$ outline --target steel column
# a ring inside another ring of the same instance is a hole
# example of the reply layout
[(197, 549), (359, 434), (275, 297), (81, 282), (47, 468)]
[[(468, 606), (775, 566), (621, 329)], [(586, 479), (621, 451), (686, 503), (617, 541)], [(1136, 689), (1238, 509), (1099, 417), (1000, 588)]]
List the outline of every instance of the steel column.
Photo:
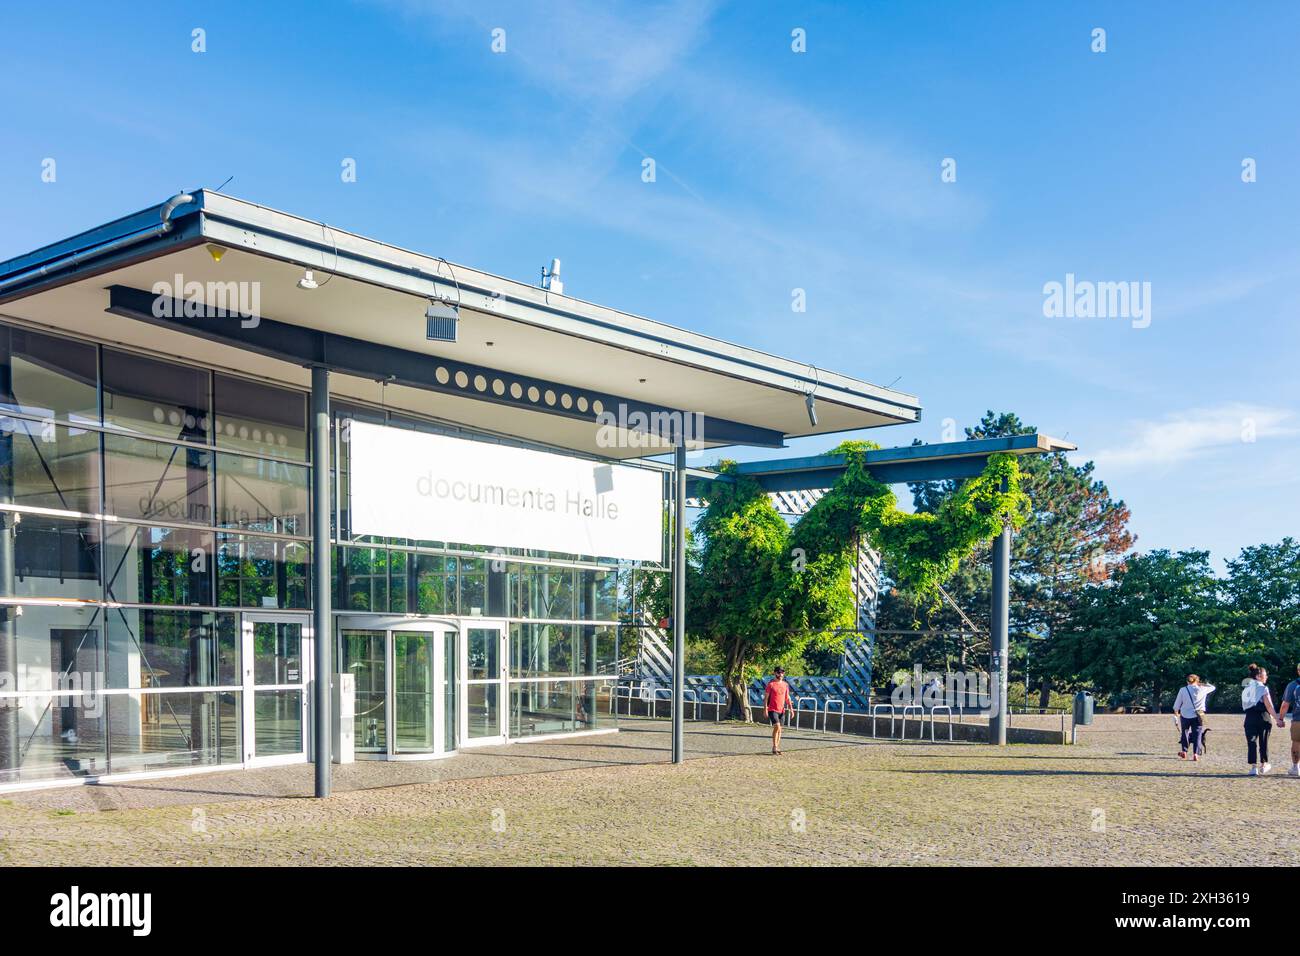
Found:
[(329, 370), (321, 366), (312, 366), (311, 416), (313, 460), (311, 505), (312, 511), (312, 550), (313, 560), (312, 595), (315, 672), (314, 697), (315, 731), (315, 797), (329, 797), (330, 787), (332, 731), (332, 651), (333, 633), (331, 607), (331, 551)]
[(1011, 530), (1008, 525), (994, 540), (992, 556), (991, 618), (990, 625), (991, 658), (990, 673), (993, 712), (990, 716), (989, 742), (994, 745), (1005, 745), (1007, 741), (1008, 711), (1009, 592)]
[(686, 446), (680, 439), (675, 449), (674, 489), (675, 493), (674, 522), (674, 545), (672, 579), (673, 588), (672, 599), (673, 651), (672, 670), (672, 763), (683, 763), (683, 699), (684, 695), (686, 560), (685, 536), (686, 486)]

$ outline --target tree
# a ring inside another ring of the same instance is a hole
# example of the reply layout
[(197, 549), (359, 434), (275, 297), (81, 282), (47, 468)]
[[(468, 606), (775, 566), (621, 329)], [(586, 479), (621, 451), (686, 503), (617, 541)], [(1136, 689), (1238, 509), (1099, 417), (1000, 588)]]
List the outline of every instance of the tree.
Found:
[(776, 511), (767, 493), (752, 479), (735, 473), (733, 463), (721, 463), (723, 478), (713, 482), (707, 494), (707, 505), (697, 524), (687, 578), (687, 625), (694, 636), (716, 643), (724, 658), (724, 679), (731, 696), (731, 717), (748, 720), (747, 687), (751, 669), (797, 658), (809, 648), (841, 648), (844, 634), (853, 629), (855, 609), (850, 582), (856, 534), (866, 535), (876, 548), (889, 556), (898, 574), (922, 600), (937, 600), (937, 587), (954, 573), (969, 550), (1000, 532), (1005, 523), (1021, 523), (1027, 503), (1020, 489), (1019, 464), (1009, 455), (990, 456), (983, 475), (968, 481), (931, 513), (910, 514), (899, 511), (893, 491), (870, 475), (865, 463), (866, 442), (846, 442), (832, 451), (846, 457), (843, 475), (792, 528)]
[(1214, 676), (1227, 650), (1232, 632), (1221, 594), (1222, 584), (1210, 570), (1208, 551), (1157, 551), (1130, 557), (1109, 582), (1090, 584), (1079, 593), (1068, 626), (1057, 633), (1047, 649), (1047, 663), (1111, 699), (1116, 706), (1141, 704), (1158, 711), (1182, 684), (1186, 674), (1193, 672)]
[[(1126, 528), (1131, 515), (1124, 502), (1112, 499), (1106, 484), (1095, 478), (1093, 462), (1073, 467), (1062, 452), (1021, 459), (1022, 487), (1031, 504), (1030, 515), (1012, 541), (1012, 629), (1043, 635), (1049, 643), (1034, 653), (1037, 661), (1057, 633), (1068, 625), (1082, 591), (1089, 583), (1107, 580), (1121, 565), (1137, 539)], [(972, 554), (949, 590), (955, 602), (977, 623), (987, 628), (991, 580), (987, 550)], [(882, 605), (892, 626), (962, 629), (959, 617), (945, 606), (921, 616), (913, 596), (904, 590)], [(1035, 433), (1037, 428), (1022, 423), (1016, 414), (987, 412), (976, 427), (964, 429), (968, 440)], [(960, 490), (964, 480), (910, 484), (917, 511), (934, 511)], [(1054, 680), (1069, 682), (1074, 675), (1040, 668), (1040, 706), (1047, 707)]]
[(1239, 674), (1249, 662), (1257, 662), (1268, 666), (1270, 674), (1289, 680), (1300, 662), (1300, 543), (1289, 536), (1276, 545), (1265, 544), (1244, 548), (1238, 557), (1227, 562), (1230, 577), (1227, 582), (1227, 594), (1233, 616), (1232, 627), (1238, 638), (1234, 659), (1225, 658), (1220, 663), (1224, 668), (1235, 665)]

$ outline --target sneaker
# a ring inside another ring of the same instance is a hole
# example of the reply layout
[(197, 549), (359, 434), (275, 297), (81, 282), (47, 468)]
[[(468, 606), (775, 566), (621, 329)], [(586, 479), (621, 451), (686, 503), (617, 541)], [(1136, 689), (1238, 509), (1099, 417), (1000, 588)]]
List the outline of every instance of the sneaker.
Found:
[(1259, 769), (1260, 775), (1266, 774), (1272, 769), (1270, 763), (1264, 763)]
[(1259, 768), (1253, 765), (1252, 765), (1248, 771), (1248, 775), (1253, 776), (1259, 776)]
[(1300, 764), (1292, 764), (1288, 771), (1288, 775), (1292, 777), (1300, 777)]
[(1191, 759), (1195, 762), (1200, 760), (1200, 755), (1198, 754), (1194, 754)]
[(1187, 753), (1184, 751), (1180, 751), (1179, 754), (1179, 758), (1185, 760), (1187, 757)]

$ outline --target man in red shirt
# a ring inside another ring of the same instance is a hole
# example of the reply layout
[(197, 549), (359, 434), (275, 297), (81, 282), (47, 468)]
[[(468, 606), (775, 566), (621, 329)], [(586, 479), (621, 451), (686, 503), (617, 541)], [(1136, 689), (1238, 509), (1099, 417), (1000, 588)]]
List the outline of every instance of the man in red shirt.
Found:
[(790, 687), (784, 679), (785, 672), (780, 666), (774, 670), (774, 678), (765, 687), (765, 713), (772, 727), (772, 754), (781, 755), (780, 743), (783, 714), (788, 710), (793, 710)]

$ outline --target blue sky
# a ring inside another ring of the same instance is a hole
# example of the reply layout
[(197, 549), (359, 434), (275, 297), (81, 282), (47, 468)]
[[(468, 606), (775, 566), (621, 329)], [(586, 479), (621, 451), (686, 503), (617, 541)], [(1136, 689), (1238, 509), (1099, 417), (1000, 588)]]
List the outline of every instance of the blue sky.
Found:
[[(946, 419), (960, 431), (990, 409), (1014, 411), (1046, 432), (1074, 440), (1132, 512), (1140, 548), (1210, 548), (1217, 562), (1246, 546), (1298, 532), (1300, 243), (1299, 6), (1292, 3), (857, 3), (499, 3), (378, 0), (352, 3), (169, 3), (25, 5), (7, 11), (0, 42), (0, 72), (9, 91), (0, 128), (0, 259), (159, 201), (177, 189), (229, 184), (232, 194), (518, 279), (533, 280), (551, 256), (562, 256), (568, 293), (911, 391), (926, 405), (923, 424), (871, 433), (884, 444), (943, 440)], [(1151, 323), (1043, 316), (1043, 286), (1070, 273), (1083, 280), (1151, 282)], [(791, 312), (792, 289), (806, 289), (807, 313)], [(356, 159), (357, 182), (341, 182), (342, 159)], [(57, 160), (57, 182), (40, 181), (44, 158)], [(191, 52), (192, 29), (206, 30), (207, 52)], [(1257, 182), (1242, 182), (1242, 159), (1256, 161)], [(793, 29), (806, 30), (806, 53), (791, 51)], [(642, 182), (643, 158), (656, 160), (656, 182)], [(956, 182), (940, 181), (944, 159), (956, 160)], [(1094, 28), (1106, 30), (1106, 52), (1092, 52)], [(493, 29), (505, 30), (505, 53), (491, 51)]]

